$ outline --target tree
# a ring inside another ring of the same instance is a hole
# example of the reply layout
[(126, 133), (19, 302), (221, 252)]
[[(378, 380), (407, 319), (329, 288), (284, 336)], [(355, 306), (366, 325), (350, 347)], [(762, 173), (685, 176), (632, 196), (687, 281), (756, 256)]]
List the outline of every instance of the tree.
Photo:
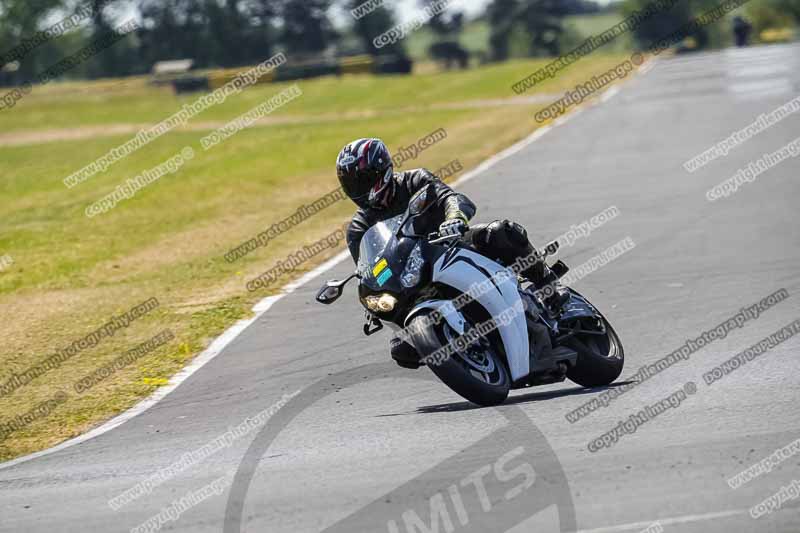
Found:
[[(641, 48), (647, 48), (659, 40), (667, 37), (672, 33), (682, 29), (697, 16), (708, 10), (718, 6), (717, 0), (693, 0), (686, 2), (677, 2), (671, 9), (659, 11), (654, 15), (641, 22), (634, 30), (634, 37)], [(698, 48), (706, 48), (709, 43), (709, 27), (702, 27), (686, 35), (694, 39)], [(645, 9), (651, 0), (626, 0), (623, 4), (623, 15), (627, 17), (635, 11)]]
[[(25, 40), (34, 38), (39, 30), (44, 30), (47, 26), (46, 21), (50, 22), (50, 16), (59, 9), (66, 10), (62, 0), (0, 0), (0, 41), (1, 45), (0, 52), (4, 57), (17, 47), (23, 44)], [(18, 81), (32, 79), (51, 64), (55, 45), (51, 42), (47, 42), (25, 53), (19, 61), (19, 68), (15, 73), (14, 78)], [(0, 69), (7, 63), (13, 63), (13, 59), (9, 61), (0, 60)]]
[[(403, 45), (401, 41), (390, 43), (380, 48), (376, 48), (373, 44), (373, 40), (380, 35), (391, 28), (396, 25), (393, 13), (382, 5), (376, 9), (369, 13), (355, 20), (353, 27), (353, 31), (356, 35), (367, 53), (371, 55), (395, 55), (405, 57), (406, 53)], [(348, 16), (351, 10), (362, 4), (365, 0), (349, 0), (346, 5)]]
[[(428, 25), (434, 35), (434, 42), (428, 49), (429, 56), (441, 62), (449, 69), (456, 63), (460, 68), (467, 68), (469, 59), (469, 52), (461, 46), (459, 39), (464, 27), (464, 14), (460, 12), (450, 12), (445, 9), (434, 14), (429, 21)], [(429, 0), (419, 0), (422, 7), (430, 6), (433, 2)]]
[(157, 61), (186, 58), (193, 58), (197, 67), (229, 67), (255, 63), (271, 56), (275, 33), (273, 19), (278, 15), (271, 0), (141, 0), (140, 5), (143, 27), (139, 34), (141, 44), (139, 52), (143, 62), (150, 66)]
[(564, 30), (562, 23), (563, 18), (567, 13), (566, 5), (560, 0), (530, 0), (521, 4), (520, 17), (523, 22), (529, 41), (529, 54), (533, 56), (548, 55), (554, 56), (560, 53), (559, 40)]
[(213, 66), (212, 58), (216, 55), (216, 42), (208, 39), (202, 28), (207, 25), (202, 4), (195, 0), (142, 0), (139, 6), (142, 22), (140, 54), (144, 62), (150, 65), (158, 61), (186, 58), (193, 58), (198, 66)]
[[(82, 71), (90, 78), (129, 75), (133, 73), (142, 73), (145, 69), (137, 56), (135, 46), (132, 41), (132, 36), (127, 36), (89, 59)], [(111, 2), (107, 0), (92, 0), (88, 3), (92, 11), (91, 23), (92, 28), (91, 39), (97, 39), (114, 31), (114, 26), (110, 23), (106, 12)]]
[(0, 0), (0, 36), (6, 48), (9, 43), (19, 44), (23, 39), (31, 37), (42, 28), (43, 22), (54, 10), (65, 7), (62, 0)]
[(560, 52), (560, 39), (563, 33), (562, 19), (567, 12), (567, 5), (560, 0), (494, 0), (487, 8), (488, 19), (491, 27), (490, 36), (490, 44), (493, 60), (500, 61), (507, 59), (510, 54), (510, 38), (516, 29), (520, 29), (526, 36), (528, 44), (528, 55), (537, 56), (545, 54), (556, 55)]
[(790, 15), (795, 19), (796, 24), (800, 25), (800, 0), (774, 0), (770, 3), (779, 11)]
[(331, 0), (284, 0), (276, 2), (281, 6), (278, 11), (282, 24), (280, 40), (287, 49), (287, 55), (303, 55), (318, 54), (326, 50), (337, 37), (327, 14), (331, 4)]
[(227, 66), (236, 66), (257, 63), (272, 55), (275, 37), (274, 20), (277, 15), (273, 2), (264, 0), (259, 1), (245, 0), (226, 0), (222, 3), (206, 0), (205, 13), (208, 19), (208, 38), (214, 42), (216, 47), (214, 58), (216, 64)]
[(491, 59), (494, 61), (504, 61), (508, 59), (510, 55), (510, 38), (515, 22), (515, 14), (518, 9), (518, 0), (494, 0), (487, 8), (487, 16), (490, 27), (490, 34), (489, 41), (491, 52)]

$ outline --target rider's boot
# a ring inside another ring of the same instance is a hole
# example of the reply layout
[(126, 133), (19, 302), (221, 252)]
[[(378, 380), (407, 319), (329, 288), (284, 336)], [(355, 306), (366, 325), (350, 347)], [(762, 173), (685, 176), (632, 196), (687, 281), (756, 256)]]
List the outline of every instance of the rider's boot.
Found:
[(558, 278), (554, 272), (548, 267), (544, 261), (538, 261), (533, 265), (520, 273), (532, 282), (540, 292), (546, 295), (541, 299), (545, 305), (552, 314), (557, 315), (561, 310), (563, 306), (570, 298), (568, 292), (562, 287), (558, 285)]
[(566, 303), (570, 300), (570, 296), (567, 290), (558, 283), (558, 277), (550, 270), (545, 278), (545, 287), (549, 287), (551, 289), (550, 293), (543, 300), (543, 302), (554, 315), (558, 315)]

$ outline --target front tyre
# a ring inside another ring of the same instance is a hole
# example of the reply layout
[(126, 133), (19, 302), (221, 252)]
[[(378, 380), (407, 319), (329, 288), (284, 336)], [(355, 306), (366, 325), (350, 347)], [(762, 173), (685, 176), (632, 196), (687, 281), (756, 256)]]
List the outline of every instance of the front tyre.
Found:
[(456, 393), (475, 404), (483, 406), (491, 406), (503, 403), (507, 397), (511, 386), (511, 380), (503, 359), (488, 338), (482, 337), (474, 343), (461, 350), (456, 349), (454, 341), (459, 335), (444, 321), (436, 324), (429, 317), (431, 312), (422, 312), (411, 320), (407, 329), (419, 354), (437, 377)]

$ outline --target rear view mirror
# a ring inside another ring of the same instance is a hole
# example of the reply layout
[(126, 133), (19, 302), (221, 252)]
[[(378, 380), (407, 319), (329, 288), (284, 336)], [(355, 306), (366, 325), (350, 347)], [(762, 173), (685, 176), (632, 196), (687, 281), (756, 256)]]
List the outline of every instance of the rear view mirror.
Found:
[(357, 277), (357, 273), (352, 275), (343, 280), (330, 280), (325, 283), (317, 293), (316, 300), (320, 303), (328, 305), (334, 302), (342, 295), (344, 286), (353, 278)]
[(551, 271), (555, 274), (558, 279), (562, 278), (569, 270), (569, 268), (563, 261), (559, 260), (554, 263), (554, 264), (550, 266)]
[(343, 283), (339, 281), (333, 280), (328, 282), (317, 292), (316, 300), (320, 303), (328, 305), (337, 300), (343, 294)]

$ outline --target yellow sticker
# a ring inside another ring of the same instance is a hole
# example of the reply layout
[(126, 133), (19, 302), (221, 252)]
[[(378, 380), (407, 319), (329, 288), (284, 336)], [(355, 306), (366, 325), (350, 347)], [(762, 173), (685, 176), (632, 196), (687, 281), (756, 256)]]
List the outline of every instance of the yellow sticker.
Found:
[(373, 271), (373, 276), (377, 277), (388, 265), (388, 263), (386, 259), (381, 259), (373, 268), (372, 273)]

